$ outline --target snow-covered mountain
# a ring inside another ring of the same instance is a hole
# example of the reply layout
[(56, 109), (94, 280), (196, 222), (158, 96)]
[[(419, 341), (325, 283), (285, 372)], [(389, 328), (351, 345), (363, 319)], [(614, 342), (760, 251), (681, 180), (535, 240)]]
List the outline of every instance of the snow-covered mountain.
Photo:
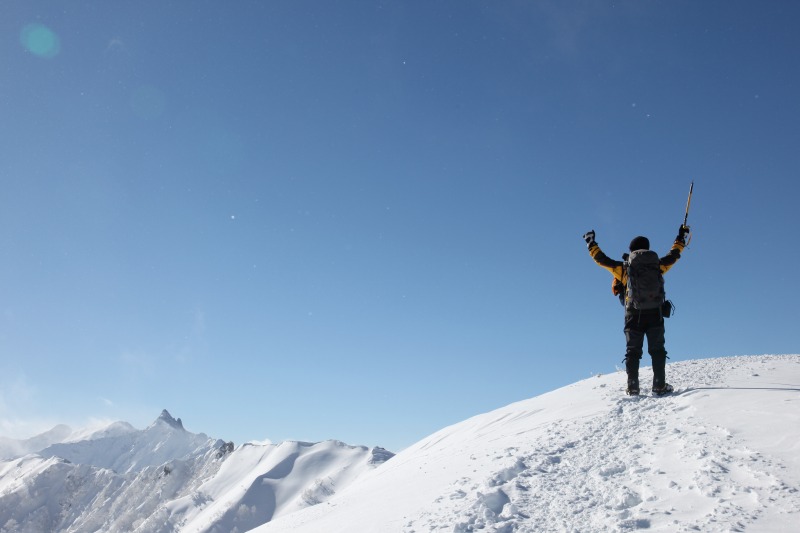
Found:
[(72, 434), (72, 430), (66, 425), (59, 425), (46, 432), (29, 439), (19, 440), (0, 437), (0, 460), (21, 456), (41, 450), (55, 443), (63, 442)]
[(74, 432), (62, 426), (38, 437), (24, 441), (5, 440), (3, 452), (14, 457), (0, 462), (0, 533), (87, 532), (239, 532), (250, 530), (276, 517), (322, 502), (392, 456), (390, 452), (331, 441), (318, 443), (286, 442), (278, 444), (245, 444), (236, 448), (233, 444), (186, 431), (180, 419), (174, 419), (166, 410), (145, 430), (137, 430), (125, 422), (112, 424), (100, 430)]
[[(393, 457), (386, 450), (348, 446), (337, 441), (238, 446), (189, 433), (166, 412), (144, 431), (120, 422), (103, 430), (64, 437), (64, 428), (36, 442), (48, 443), (41, 452), (0, 462), (0, 532), (168, 532), (195, 533), (381, 532), (416, 533), (432, 531), (468, 532), (617, 531), (793, 531), (800, 522), (800, 355), (705, 359), (668, 364), (668, 378), (676, 387), (676, 394), (660, 398), (624, 396), (622, 373), (595, 377), (470, 419), (437, 432)], [(641, 369), (644, 383), (649, 369)], [(65, 442), (51, 442), (60, 435)]]
[[(800, 523), (800, 355), (783, 355), (691, 360), (667, 365), (667, 375), (677, 393), (666, 397), (625, 397), (622, 373), (594, 377), (529, 400), (519, 402), (441, 430), (409, 448), (323, 504), (284, 516), (256, 529), (255, 533), (468, 532), (608, 532), (641, 529), (663, 532), (696, 531), (708, 532), (737, 531), (778, 532), (797, 531)], [(645, 384), (649, 369), (642, 369), (642, 380)]]
[(222, 443), (212, 441), (204, 434), (195, 434), (185, 431), (180, 420), (172, 417), (165, 409), (155, 422), (140, 432), (126, 423), (113, 424), (102, 430), (94, 432), (83, 439), (70, 439), (70, 441), (51, 445), (40, 452), (43, 457), (58, 457), (74, 463), (108, 469), (121, 473), (137, 472), (149, 466), (159, 466), (171, 460), (185, 459), (204, 454), (210, 449), (219, 448)]

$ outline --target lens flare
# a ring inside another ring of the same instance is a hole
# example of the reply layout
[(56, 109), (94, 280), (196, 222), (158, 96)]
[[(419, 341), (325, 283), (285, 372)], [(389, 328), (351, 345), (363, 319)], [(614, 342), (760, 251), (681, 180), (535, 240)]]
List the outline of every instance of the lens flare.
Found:
[(27, 50), (36, 56), (49, 59), (55, 57), (60, 51), (60, 41), (57, 35), (47, 27), (41, 24), (30, 24), (24, 27), (21, 32), (20, 37), (21, 42)]

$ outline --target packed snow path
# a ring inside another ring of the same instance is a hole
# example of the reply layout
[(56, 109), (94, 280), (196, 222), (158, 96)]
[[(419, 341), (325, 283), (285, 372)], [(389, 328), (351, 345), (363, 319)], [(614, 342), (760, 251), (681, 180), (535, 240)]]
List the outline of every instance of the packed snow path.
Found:
[[(362, 483), (330, 502), (264, 526), (260, 531), (350, 531), (455, 532), (626, 531), (644, 528), (653, 531), (786, 531), (787, 525), (800, 523), (800, 443), (800, 356), (757, 356), (688, 361), (668, 365), (668, 380), (676, 386), (676, 393), (659, 399), (644, 389), (641, 397), (626, 397), (623, 392), (624, 374), (601, 376), (479, 416), (441, 431), (396, 456)], [(650, 368), (642, 368), (642, 383), (648, 383)]]

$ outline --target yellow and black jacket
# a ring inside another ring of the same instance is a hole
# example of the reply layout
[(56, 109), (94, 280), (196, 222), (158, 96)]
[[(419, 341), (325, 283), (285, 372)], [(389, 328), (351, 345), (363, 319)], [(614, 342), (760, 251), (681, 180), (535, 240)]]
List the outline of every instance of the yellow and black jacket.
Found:
[[(627, 281), (627, 271), (624, 262), (611, 259), (602, 251), (597, 243), (592, 243), (589, 247), (589, 252), (594, 261), (600, 266), (611, 272), (614, 278), (612, 284), (612, 290), (613, 294), (618, 295), (624, 294)], [(669, 252), (664, 256), (660, 258), (660, 267), (662, 275), (672, 268), (677, 261), (681, 257), (681, 253), (686, 246), (684, 242), (676, 238)]]

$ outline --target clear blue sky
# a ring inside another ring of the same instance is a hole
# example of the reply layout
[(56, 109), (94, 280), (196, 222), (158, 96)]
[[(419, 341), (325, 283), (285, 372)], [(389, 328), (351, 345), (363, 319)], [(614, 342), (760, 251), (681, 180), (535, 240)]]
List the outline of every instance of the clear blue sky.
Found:
[(690, 181), (696, 180), (690, 219), (695, 239), (665, 281), (678, 313), (667, 322), (667, 347), (672, 361), (739, 354), (797, 353), (800, 167), (800, 3), (793, 1), (260, 1), (143, 1), (137, 2), (6, 0), (0, 11), (0, 435), (20, 437), (60, 421), (77, 426), (91, 419), (123, 419), (143, 428), (166, 407), (191, 430), (239, 443), (251, 439), (337, 440), (398, 450), (451, 423), (618, 367), (623, 356), (622, 308), (610, 292), (610, 275), (593, 264), (580, 235), (593, 228), (604, 251), (618, 258), (634, 235), (646, 234), (657, 251), (667, 252), (682, 220)]

